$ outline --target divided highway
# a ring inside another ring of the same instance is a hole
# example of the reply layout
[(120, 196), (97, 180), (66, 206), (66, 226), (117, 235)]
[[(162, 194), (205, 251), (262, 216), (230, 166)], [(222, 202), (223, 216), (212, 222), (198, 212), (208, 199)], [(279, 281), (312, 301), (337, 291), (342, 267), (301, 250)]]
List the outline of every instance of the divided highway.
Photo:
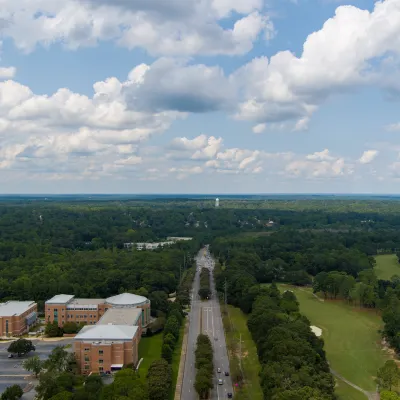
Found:
[[(202, 333), (209, 335), (214, 351), (214, 386), (211, 395), (211, 400), (220, 400), (228, 398), (228, 393), (233, 393), (233, 389), (230, 374), (226, 377), (224, 372), (230, 372), (221, 313), (214, 282), (213, 276), (211, 273), (211, 285), (212, 297), (207, 301), (201, 301), (198, 295), (200, 280), (200, 272), (203, 267), (213, 271), (214, 265), (214, 261), (209, 254), (208, 247), (204, 247), (198, 254), (196, 260), (197, 267), (192, 292), (191, 310), (189, 314), (190, 325), (189, 326), (188, 341), (183, 381), (182, 394), (182, 399), (187, 400), (197, 400), (198, 397), (194, 387), (196, 373), (195, 364), (195, 355), (196, 341), (201, 329)], [(222, 385), (217, 384), (219, 379), (222, 379)], [(217, 372), (220, 367), (221, 373)]]

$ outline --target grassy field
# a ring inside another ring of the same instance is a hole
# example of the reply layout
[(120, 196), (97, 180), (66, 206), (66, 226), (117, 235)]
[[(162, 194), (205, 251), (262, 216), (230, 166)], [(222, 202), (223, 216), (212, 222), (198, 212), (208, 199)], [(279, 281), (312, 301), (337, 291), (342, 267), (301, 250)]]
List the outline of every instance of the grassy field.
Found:
[(145, 378), (148, 370), (150, 366), (153, 361), (161, 358), (161, 351), (163, 339), (163, 333), (159, 333), (155, 335), (150, 337), (144, 337), (140, 339), (139, 346), (139, 359), (144, 358), (140, 365), (139, 371), (141, 378)]
[[(247, 392), (249, 398), (253, 400), (263, 400), (263, 394), (260, 386), (258, 374), (261, 368), (259, 362), (255, 344), (247, 327), (247, 316), (242, 313), (240, 309), (230, 306), (228, 306), (228, 310), (230, 321), (231, 331), (226, 332), (226, 338), (228, 347), (229, 349), (229, 343), (233, 342), (238, 343), (241, 333), (242, 345), (242, 364), (243, 372), (246, 383), (242, 390)], [(224, 316), (225, 320), (228, 317)]]
[(376, 264), (374, 269), (379, 279), (384, 279), (389, 280), (394, 275), (400, 275), (400, 265), (397, 258), (396, 254), (390, 254), (388, 255), (381, 255), (375, 256)]
[(337, 380), (337, 384), (335, 390), (338, 400), (366, 400), (367, 398), (364, 394), (345, 383), (343, 381)]
[[(309, 289), (289, 288), (294, 291), (300, 303), (300, 311), (309, 318), (312, 324), (322, 329), (328, 361), (333, 369), (350, 381), (367, 391), (374, 391), (376, 387), (374, 380), (377, 369), (383, 365), (387, 358), (380, 345), (380, 335), (377, 331), (382, 328), (381, 318), (372, 311), (362, 310), (348, 306), (342, 301), (333, 302), (327, 301), (321, 301), (315, 298)], [(284, 285), (279, 286), (283, 290), (289, 287)], [(341, 388), (347, 391), (352, 388)], [(347, 400), (348, 397), (341, 397)]]

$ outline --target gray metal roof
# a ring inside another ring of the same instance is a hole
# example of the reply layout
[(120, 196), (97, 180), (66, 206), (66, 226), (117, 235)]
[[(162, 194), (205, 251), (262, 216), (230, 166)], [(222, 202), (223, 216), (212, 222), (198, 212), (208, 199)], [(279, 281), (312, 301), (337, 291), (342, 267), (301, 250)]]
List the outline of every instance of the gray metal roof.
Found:
[(65, 304), (72, 300), (74, 297), (74, 295), (61, 294), (53, 296), (51, 299), (50, 299), (45, 302), (45, 304)]
[(0, 303), (0, 317), (6, 317), (23, 314), (25, 312), (31, 308), (35, 303), (34, 301), (9, 301), (4, 303)]
[(136, 324), (142, 313), (142, 308), (111, 308), (105, 313), (97, 323), (97, 325), (105, 325), (109, 324), (118, 325), (136, 325)]
[(137, 326), (121, 325), (116, 325), (108, 324), (106, 325), (87, 325), (75, 336), (74, 340), (82, 341), (86, 341), (119, 340), (132, 340), (136, 334), (138, 328)]
[(148, 299), (145, 297), (129, 293), (123, 293), (118, 295), (110, 297), (106, 299), (106, 303), (117, 306), (130, 306), (139, 305), (145, 303)]

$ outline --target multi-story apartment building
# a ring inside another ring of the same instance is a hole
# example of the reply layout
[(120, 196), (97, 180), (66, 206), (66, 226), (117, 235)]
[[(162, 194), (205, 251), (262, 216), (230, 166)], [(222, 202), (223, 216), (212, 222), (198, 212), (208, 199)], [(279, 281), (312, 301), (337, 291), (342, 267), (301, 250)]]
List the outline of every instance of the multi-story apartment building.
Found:
[(32, 301), (9, 301), (4, 303), (0, 303), (0, 337), (5, 336), (16, 336), (21, 335), (27, 332), (31, 326), (35, 325), (37, 318), (37, 304)]
[(150, 320), (150, 301), (144, 297), (128, 293), (125, 293), (104, 299), (80, 299), (70, 295), (56, 295), (45, 303), (45, 317), (48, 322), (56, 321), (61, 328), (68, 321), (86, 324), (74, 339), (74, 350), (81, 373), (86, 374), (93, 372), (110, 372), (120, 369), (125, 365), (138, 363), (138, 346), (141, 336), (143, 327), (147, 326)]
[(82, 323), (88, 325), (95, 325), (107, 311), (112, 308), (139, 308), (142, 310), (141, 319), (141, 324), (143, 328), (149, 323), (150, 317), (150, 301), (144, 297), (128, 293), (124, 293), (105, 299), (88, 299), (76, 298), (72, 295), (64, 295), (66, 294), (57, 295), (45, 302), (45, 317), (47, 322), (57, 321), (60, 328), (67, 322), (73, 322)]

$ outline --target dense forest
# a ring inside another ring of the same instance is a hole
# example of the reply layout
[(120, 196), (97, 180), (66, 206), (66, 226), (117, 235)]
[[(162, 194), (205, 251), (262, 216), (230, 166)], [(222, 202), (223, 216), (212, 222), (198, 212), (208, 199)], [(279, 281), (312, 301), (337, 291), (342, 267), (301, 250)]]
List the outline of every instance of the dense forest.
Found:
[[(377, 278), (374, 272), (376, 254), (395, 252), (400, 248), (400, 205), (397, 200), (321, 199), (221, 199), (220, 208), (215, 208), (213, 199), (141, 199), (132, 200), (33, 200), (3, 201), (0, 205), (0, 301), (11, 299), (37, 301), (42, 311), (44, 301), (58, 293), (71, 293), (78, 297), (106, 297), (126, 291), (143, 295), (152, 301), (152, 317), (158, 317), (150, 333), (164, 329), (162, 357), (151, 367), (146, 386), (127, 371), (119, 373), (115, 383), (105, 389), (96, 381), (91, 382), (95, 399), (102, 393), (103, 398), (127, 397), (141, 399), (157, 399), (156, 386), (162, 394), (170, 390), (170, 362), (184, 314), (182, 310), (189, 301), (189, 293), (194, 272), (194, 256), (204, 244), (209, 243), (217, 261), (215, 273), (218, 292), (223, 292), (226, 280), (228, 302), (248, 314), (248, 326), (256, 344), (262, 369), (260, 379), (265, 398), (276, 400), (312, 398), (316, 400), (334, 400), (334, 383), (326, 361), (322, 340), (311, 333), (308, 320), (300, 314), (297, 300), (290, 291), (280, 295), (273, 282), (312, 286), (315, 292), (329, 298), (340, 299), (361, 307), (375, 308), (381, 312), (385, 326), (382, 334), (391, 346), (400, 354), (400, 277), (385, 281)], [(165, 241), (168, 236), (186, 236), (194, 239), (151, 251), (124, 248), (124, 243)], [(62, 398), (61, 393), (69, 392), (68, 398), (78, 399), (84, 392), (72, 395), (69, 382), (78, 379), (70, 370), (67, 385), (51, 381), (49, 375), (44, 376), (58, 388), (42, 398)], [(202, 289), (206, 298), (208, 275), (203, 270)], [(168, 294), (176, 292), (176, 306), (169, 305)], [(133, 395), (134, 380), (141, 390)], [(117, 382), (124, 382), (124, 390), (117, 386)]]

